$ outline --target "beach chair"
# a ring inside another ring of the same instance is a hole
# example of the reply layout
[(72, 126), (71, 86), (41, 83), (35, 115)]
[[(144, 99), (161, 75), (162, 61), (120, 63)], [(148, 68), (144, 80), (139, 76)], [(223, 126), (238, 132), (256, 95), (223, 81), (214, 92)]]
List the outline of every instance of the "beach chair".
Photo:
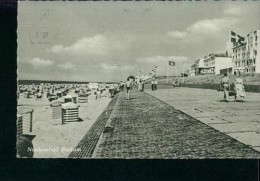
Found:
[(18, 106), (17, 109), (17, 113), (18, 113), (20, 117), (19, 116), (19, 121), (20, 121), (19, 123), (20, 125), (22, 121), (22, 133), (28, 133), (32, 132), (33, 126), (33, 111), (34, 111), (31, 107), (25, 106)]
[(66, 121), (67, 122), (79, 121), (79, 105), (76, 104), (72, 102), (70, 102), (62, 104), (62, 123), (63, 125)]
[(24, 133), (23, 126), (23, 115), (17, 114), (17, 140), (16, 144), (17, 154), (16, 152), (17, 157), (25, 157), (32, 158), (34, 154), (33, 147), (33, 145), (32, 140), (37, 136), (31, 133)]
[(23, 116), (19, 114), (17, 114), (17, 136), (21, 136), (23, 133)]
[(50, 104), (51, 112), (51, 117), (53, 121), (57, 122), (61, 121), (62, 115), (62, 108), (61, 106), (63, 102), (59, 101), (55, 101)]
[(88, 94), (84, 93), (86, 94), (82, 93), (80, 94), (78, 94), (78, 102), (81, 103), (88, 103)]

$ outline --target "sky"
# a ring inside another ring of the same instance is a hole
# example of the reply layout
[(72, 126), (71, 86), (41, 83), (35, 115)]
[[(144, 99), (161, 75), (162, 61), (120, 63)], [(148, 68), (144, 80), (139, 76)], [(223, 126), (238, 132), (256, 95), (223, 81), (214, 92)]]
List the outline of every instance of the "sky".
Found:
[(167, 67), (168, 61), (175, 61), (176, 67), (169, 67), (169, 75), (179, 75), (183, 69), (187, 70), (196, 60), (211, 52), (224, 52), (230, 48), (230, 31), (232, 30), (243, 36), (255, 30), (260, 29), (259, 15), (260, 11), (260, 2), (256, 1), (248, 2), (159, 2), (154, 1), (150, 2), (72, 2), (67, 1), (49, 2), (29, 2), (18, 2), (18, 27), (17, 31), (18, 37), (18, 75), (20, 80), (52, 80), (85, 81), (125, 81), (129, 75), (137, 75), (139, 68), (143, 70), (144, 75), (149, 74), (154, 66), (158, 66), (157, 75), (167, 75)]

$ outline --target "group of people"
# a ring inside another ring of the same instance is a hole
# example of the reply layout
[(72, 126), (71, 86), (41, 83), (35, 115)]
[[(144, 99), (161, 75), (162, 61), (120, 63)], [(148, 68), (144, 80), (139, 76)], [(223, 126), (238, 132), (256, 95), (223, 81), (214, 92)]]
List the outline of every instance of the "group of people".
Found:
[[(124, 87), (126, 90), (126, 100), (130, 100), (130, 91), (131, 91), (133, 86), (136, 85), (138, 85), (138, 90), (141, 92), (145, 91), (144, 90), (145, 80), (132, 78), (133, 77), (128, 77), (127, 81), (124, 84), (121, 80), (120, 86), (120, 90), (123, 91), (124, 91)], [(152, 78), (151, 81), (151, 87), (152, 91), (158, 90), (157, 89), (158, 87), (157, 86), (158, 82), (156, 78)]]
[(138, 85), (138, 89), (140, 92), (144, 91), (144, 87), (145, 81), (141, 79), (136, 80), (134, 77), (128, 77), (126, 82), (125, 83), (121, 81), (120, 84), (120, 90), (123, 91), (124, 91), (125, 88), (126, 90), (126, 97), (125, 95), (126, 100), (130, 100), (130, 93), (132, 89), (132, 88), (134, 85)]
[(229, 77), (227, 73), (225, 73), (223, 78), (222, 79), (220, 83), (220, 89), (223, 90), (224, 94), (224, 101), (226, 102), (230, 101), (228, 100), (229, 96), (234, 96), (234, 100), (235, 102), (239, 100), (240, 101), (244, 102), (245, 94), (245, 90), (243, 80), (240, 73), (236, 74), (236, 79), (234, 83), (234, 88), (233, 92), (231, 89), (231, 85), (232, 85)]

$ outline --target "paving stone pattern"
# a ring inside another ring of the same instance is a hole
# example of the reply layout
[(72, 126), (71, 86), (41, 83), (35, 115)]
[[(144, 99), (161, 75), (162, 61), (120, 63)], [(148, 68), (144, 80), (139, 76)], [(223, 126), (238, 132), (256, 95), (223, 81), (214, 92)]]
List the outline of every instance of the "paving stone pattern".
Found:
[[(112, 121), (111, 124), (114, 128), (112, 132), (103, 133), (93, 156), (95, 158), (156, 158), (171, 159), (176, 158), (180, 159), (195, 158), (260, 158), (260, 153), (247, 146), (193, 118), (152, 96), (143, 92), (138, 92), (133, 90), (131, 93), (133, 99), (129, 100), (125, 100), (125, 96), (124, 92), (121, 92), (110, 117)], [(79, 156), (85, 156), (83, 153)]]
[(90, 129), (83, 138), (78, 144), (74, 150), (76, 150), (69, 154), (69, 158), (76, 158), (80, 157), (89, 158), (91, 157), (99, 139), (99, 138), (103, 131), (105, 127), (107, 121), (110, 115), (117, 100), (118, 96), (118, 94), (116, 94), (114, 98), (111, 101), (103, 112), (99, 117), (95, 123), (94, 123)]

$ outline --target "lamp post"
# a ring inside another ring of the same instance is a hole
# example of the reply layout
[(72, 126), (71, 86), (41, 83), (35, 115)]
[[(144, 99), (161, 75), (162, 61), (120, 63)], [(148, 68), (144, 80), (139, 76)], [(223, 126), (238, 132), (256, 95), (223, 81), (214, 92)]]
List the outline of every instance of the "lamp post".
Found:
[(184, 64), (183, 66), (183, 84), (184, 82)]

